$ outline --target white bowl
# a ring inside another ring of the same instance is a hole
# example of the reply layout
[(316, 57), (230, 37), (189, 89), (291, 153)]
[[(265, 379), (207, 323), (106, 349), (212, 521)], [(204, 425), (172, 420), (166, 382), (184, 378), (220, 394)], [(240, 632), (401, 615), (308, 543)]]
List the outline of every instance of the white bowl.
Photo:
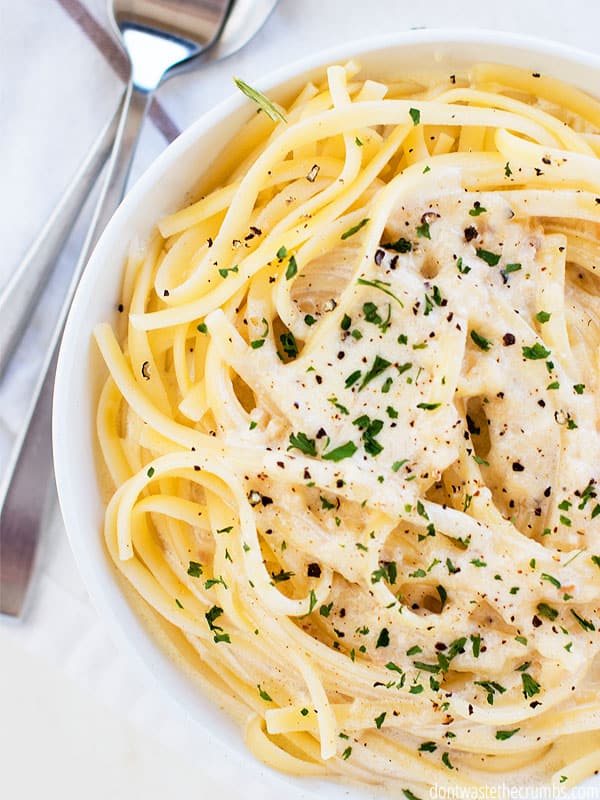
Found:
[[(54, 398), (54, 462), (61, 508), (73, 551), (94, 604), (118, 640), (121, 649), (136, 657), (164, 691), (212, 734), (240, 754), (246, 754), (240, 731), (197, 687), (163, 649), (128, 602), (119, 585), (103, 543), (102, 531), (104, 511), (96, 470), (95, 411), (105, 371), (92, 340), (92, 330), (98, 322), (114, 319), (128, 244), (135, 235), (144, 241), (159, 218), (183, 205), (191, 188), (189, 176), (199, 176), (241, 125), (256, 111), (240, 93), (228, 98), (196, 122), (165, 150), (136, 184), (112, 218), (93, 253), (74, 300), (61, 347)], [(321, 66), (357, 58), (370, 75), (384, 77), (441, 68), (449, 74), (482, 60), (510, 64), (558, 77), (593, 94), (600, 84), (600, 58), (566, 46), (511, 34), (479, 31), (417, 30), (346, 44), (296, 62), (256, 84), (274, 98), (287, 97), (317, 73)], [(327, 785), (327, 797), (348, 797), (348, 787)], [(313, 782), (288, 779), (306, 792), (320, 788)], [(247, 756), (248, 769), (259, 770), (256, 762)]]

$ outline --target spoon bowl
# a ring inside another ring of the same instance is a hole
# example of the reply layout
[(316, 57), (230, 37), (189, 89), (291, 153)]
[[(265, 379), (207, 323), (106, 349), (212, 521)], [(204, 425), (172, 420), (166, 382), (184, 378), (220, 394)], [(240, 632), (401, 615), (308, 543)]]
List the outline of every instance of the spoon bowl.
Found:
[(117, 36), (121, 39), (132, 65), (132, 78), (134, 85), (143, 90), (152, 91), (176, 68), (195, 58), (214, 43), (222, 31), (232, 4), (231, 0), (204, 0), (200, 3), (193, 0), (177, 0), (165, 4), (164, 0), (113, 0), (109, 5), (109, 15)]

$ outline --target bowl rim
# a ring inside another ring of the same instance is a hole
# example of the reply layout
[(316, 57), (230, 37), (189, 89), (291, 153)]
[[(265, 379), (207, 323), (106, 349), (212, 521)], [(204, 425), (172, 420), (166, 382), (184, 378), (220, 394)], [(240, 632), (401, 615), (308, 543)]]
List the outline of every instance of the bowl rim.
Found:
[[(86, 510), (78, 493), (71, 490), (70, 478), (77, 463), (75, 442), (70, 441), (70, 371), (81, 361), (87, 342), (83, 345), (77, 331), (83, 321), (79, 309), (98, 281), (102, 265), (116, 248), (121, 229), (133, 210), (143, 204), (145, 196), (168, 165), (175, 163), (202, 134), (243, 107), (248, 100), (233, 88), (231, 94), (202, 115), (179, 135), (149, 166), (128, 193), (104, 230), (91, 255), (74, 298), (63, 336), (58, 360), (53, 401), (53, 445), (55, 476), (60, 506), (71, 549), (92, 603), (113, 639), (131, 659), (142, 667), (146, 675), (168, 701), (172, 710), (208, 731), (211, 718), (202, 722), (190, 714), (182, 703), (184, 692), (174, 690), (162, 659), (158, 658), (160, 645), (143, 632), (139, 619), (128, 606), (127, 601), (109, 570), (92, 561), (90, 549), (80, 531), (86, 528), (81, 522)], [(525, 34), (474, 28), (417, 28), (361, 38), (310, 53), (255, 80), (251, 74), (252, 85), (267, 92), (318, 67), (393, 47), (420, 45), (479, 45), (524, 51), (546, 59), (558, 57), (579, 67), (588, 67), (600, 75), (600, 55), (564, 43)], [(262, 766), (244, 746), (212, 731), (211, 735), (241, 763), (256, 773)], [(288, 791), (293, 787), (300, 787), (305, 797), (314, 793), (310, 783), (268, 770), (273, 783), (284, 782)], [(334, 783), (327, 783), (328, 793), (334, 792)], [(215, 714), (225, 713), (211, 703)], [(344, 796), (348, 796), (348, 786), (344, 786)]]

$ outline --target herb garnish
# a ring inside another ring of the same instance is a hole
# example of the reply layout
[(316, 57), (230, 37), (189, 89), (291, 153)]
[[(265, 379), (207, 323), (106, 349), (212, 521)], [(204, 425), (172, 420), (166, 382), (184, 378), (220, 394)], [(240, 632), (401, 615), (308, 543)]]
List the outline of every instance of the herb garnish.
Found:
[(369, 218), (364, 218), (358, 223), (346, 231), (340, 236), (343, 241), (352, 236), (359, 231), (369, 222)]
[(290, 444), (287, 449), (289, 450), (294, 448), (299, 450), (304, 454), (316, 457), (316, 448), (314, 439), (309, 439), (305, 433), (301, 432), (297, 434), (290, 434), (289, 439)]
[(426, 238), (431, 240), (430, 227), (428, 222), (423, 222), (423, 225), (417, 226), (416, 231), (418, 238)]
[(514, 735), (520, 731), (520, 727), (512, 730), (500, 730), (496, 731), (495, 738), (501, 741), (509, 739)]
[(485, 351), (489, 350), (493, 342), (482, 336), (476, 331), (472, 330), (470, 334), (470, 337), (475, 344), (481, 349)]
[(478, 216), (483, 213), (487, 212), (487, 209), (481, 205), (479, 201), (475, 201), (473, 208), (469, 210), (469, 215), (474, 217)]
[(222, 278), (227, 278), (229, 273), (238, 273), (240, 268), (236, 265), (230, 268), (221, 268), (218, 270), (219, 274)]
[(261, 92), (253, 88), (239, 78), (234, 78), (234, 81), (239, 90), (262, 109), (272, 121), (280, 120), (285, 123), (287, 120), (283, 113), (274, 105), (272, 101)]
[(289, 259), (287, 268), (285, 274), (286, 280), (290, 281), (289, 280), (297, 274), (298, 269), (296, 260), (294, 254)]
[(392, 363), (377, 355), (370, 370), (365, 374), (358, 390), (361, 391), (374, 379), (387, 369)]
[(419, 109), (413, 108), (411, 107), (409, 110), (409, 114), (413, 122), (413, 125), (416, 126), (420, 124), (420, 120), (421, 114)]
[(584, 618), (577, 613), (574, 609), (570, 609), (571, 613), (575, 618), (581, 627), (585, 630), (590, 631), (596, 631), (594, 624), (590, 621)]
[(537, 611), (540, 616), (549, 620), (554, 621), (557, 617), (559, 612), (547, 604), (542, 602), (537, 605)]
[(289, 358), (295, 358), (298, 354), (299, 350), (294, 336), (292, 332), (287, 332), (280, 335), (280, 341), (282, 345), (285, 355)]
[(476, 254), (479, 258), (483, 260), (491, 267), (496, 266), (499, 262), (501, 257), (499, 254), (495, 254), (491, 252), (481, 248), (476, 250)]
[(357, 278), (357, 284), (361, 285), (370, 286), (379, 290), (383, 292), (394, 299), (404, 309), (404, 303), (388, 288), (391, 284), (390, 283), (375, 279), (373, 280), (369, 280), (361, 278)]
[(352, 441), (348, 441), (348, 442), (335, 448), (331, 451), (329, 453), (323, 454), (322, 459), (338, 462), (353, 455), (358, 448)]
[(383, 248), (394, 250), (395, 252), (402, 253), (406, 253), (412, 251), (412, 245), (410, 241), (402, 237), (401, 237), (395, 242), (381, 244)]
[(474, 681), (474, 684), (482, 687), (487, 693), (487, 702), (490, 706), (494, 704), (494, 697), (496, 693), (502, 694), (506, 692), (506, 688), (500, 684), (494, 681)]
[(265, 691), (261, 688), (260, 684), (257, 684), (257, 687), (259, 695), (264, 701), (268, 702), (272, 702), (272, 699), (270, 695)]
[(551, 352), (538, 342), (536, 341), (534, 345), (529, 347), (527, 346), (522, 347), (522, 352), (523, 356), (527, 359), (534, 360), (539, 360), (547, 358)]

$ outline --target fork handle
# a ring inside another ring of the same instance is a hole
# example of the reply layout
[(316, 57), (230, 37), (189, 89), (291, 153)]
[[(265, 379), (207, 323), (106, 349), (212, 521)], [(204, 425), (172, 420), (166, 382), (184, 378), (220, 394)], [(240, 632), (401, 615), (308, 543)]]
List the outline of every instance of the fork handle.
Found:
[(124, 94), (111, 120), (107, 123), (75, 175), (49, 218), (0, 294), (0, 373), (1, 377), (28, 323), (29, 315), (41, 292), (45, 280), (55, 266), (62, 249), (111, 151), (122, 110)]
[(21, 435), (16, 444), (0, 493), (0, 588), (0, 613), (18, 617), (22, 613), (32, 572), (44, 514), (44, 502), (53, 474), (52, 464), (51, 417), (53, 390), (59, 347), (67, 316), (79, 281), (92, 249), (109, 219), (122, 199), (140, 129), (152, 95), (135, 89), (130, 81), (125, 95), (124, 104), (106, 175), (93, 217), (50, 343), (26, 422)]

